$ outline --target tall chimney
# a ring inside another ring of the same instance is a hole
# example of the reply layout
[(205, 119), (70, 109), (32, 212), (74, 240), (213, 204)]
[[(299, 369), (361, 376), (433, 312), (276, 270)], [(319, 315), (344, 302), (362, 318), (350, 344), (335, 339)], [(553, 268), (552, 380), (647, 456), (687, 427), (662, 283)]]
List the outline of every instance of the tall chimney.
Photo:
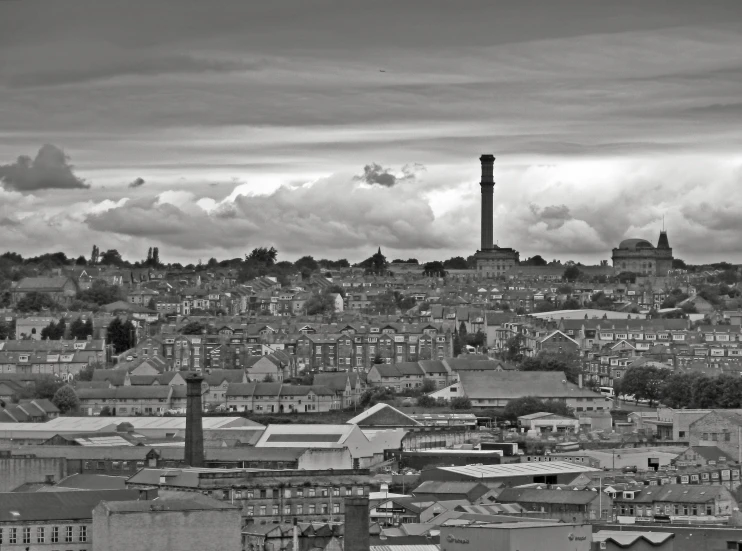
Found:
[(481, 165), (481, 179), (480, 183), (481, 191), (481, 250), (489, 250), (493, 249), (493, 191), (494, 186), (493, 173), (493, 166), (495, 159), (494, 155), (485, 154), (480, 157)]
[(345, 512), (344, 539), (344, 551), (369, 551), (370, 547), (369, 526), (369, 497), (347, 497), (344, 502)]
[(203, 467), (204, 463), (203, 435), (202, 418), (202, 387), (203, 377), (197, 375), (193, 375), (186, 378), (187, 388), (186, 421), (185, 452), (185, 464), (191, 467)]

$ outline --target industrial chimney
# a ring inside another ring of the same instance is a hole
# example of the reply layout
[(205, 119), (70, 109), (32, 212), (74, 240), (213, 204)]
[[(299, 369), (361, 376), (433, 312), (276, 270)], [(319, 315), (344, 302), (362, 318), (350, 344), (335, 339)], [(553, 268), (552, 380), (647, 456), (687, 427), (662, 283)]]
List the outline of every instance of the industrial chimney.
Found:
[(493, 250), (493, 191), (494, 187), (493, 172), (494, 156), (490, 154), (485, 154), (480, 157), (481, 167), (481, 178), (480, 182), (481, 192), (481, 251)]
[(204, 463), (203, 437), (202, 416), (202, 387), (203, 377), (197, 375), (193, 375), (186, 378), (187, 388), (186, 419), (185, 454), (185, 464), (191, 467), (203, 467)]
[(344, 551), (369, 551), (370, 547), (369, 520), (369, 497), (347, 497), (344, 502), (345, 512), (344, 541)]

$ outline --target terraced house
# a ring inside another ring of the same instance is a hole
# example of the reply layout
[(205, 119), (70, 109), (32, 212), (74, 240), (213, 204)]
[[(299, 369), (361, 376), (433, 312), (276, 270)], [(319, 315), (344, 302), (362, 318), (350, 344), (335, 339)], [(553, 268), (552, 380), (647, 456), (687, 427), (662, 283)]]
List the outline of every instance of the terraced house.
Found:
[(228, 386), (226, 393), (226, 406), (231, 411), (265, 413), (289, 413), (324, 412), (343, 408), (343, 401), (334, 391), (326, 387), (314, 385), (285, 385), (281, 383), (233, 383)]

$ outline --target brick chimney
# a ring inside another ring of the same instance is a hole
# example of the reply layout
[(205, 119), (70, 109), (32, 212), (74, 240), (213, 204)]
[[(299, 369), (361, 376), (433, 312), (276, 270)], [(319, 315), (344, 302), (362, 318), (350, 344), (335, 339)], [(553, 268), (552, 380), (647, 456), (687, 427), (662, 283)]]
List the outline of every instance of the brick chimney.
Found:
[(481, 250), (491, 250), (494, 248), (493, 243), (493, 190), (494, 186), (493, 173), (494, 156), (490, 154), (485, 154), (480, 157), (481, 167), (481, 179), (480, 183), (481, 191)]
[(369, 551), (370, 547), (369, 526), (369, 501), (368, 497), (359, 497), (347, 497), (344, 504), (345, 508), (344, 545), (343, 544), (344, 551)]
[(203, 467), (204, 463), (203, 435), (202, 420), (202, 387), (203, 377), (197, 375), (193, 375), (186, 378), (187, 388), (186, 421), (185, 452), (185, 464), (191, 467)]

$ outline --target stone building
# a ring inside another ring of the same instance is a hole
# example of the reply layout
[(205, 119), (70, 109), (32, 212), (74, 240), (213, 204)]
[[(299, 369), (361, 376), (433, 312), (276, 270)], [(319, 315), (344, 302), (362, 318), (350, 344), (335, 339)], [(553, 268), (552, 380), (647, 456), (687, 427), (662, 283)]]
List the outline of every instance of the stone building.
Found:
[(175, 498), (135, 501), (102, 501), (92, 512), (92, 551), (177, 551), (194, 549), (205, 551), (241, 550), (241, 517), (239, 507), (197, 494), (184, 494)]
[(643, 275), (664, 276), (672, 269), (673, 256), (666, 231), (661, 231), (656, 248), (648, 240), (633, 238), (623, 240), (612, 252), (613, 268), (620, 272), (632, 272)]
[(713, 410), (689, 425), (689, 443), (691, 447), (706, 446), (715, 446), (724, 453), (734, 458), (739, 458), (741, 446), (740, 435), (742, 428), (742, 410)]

